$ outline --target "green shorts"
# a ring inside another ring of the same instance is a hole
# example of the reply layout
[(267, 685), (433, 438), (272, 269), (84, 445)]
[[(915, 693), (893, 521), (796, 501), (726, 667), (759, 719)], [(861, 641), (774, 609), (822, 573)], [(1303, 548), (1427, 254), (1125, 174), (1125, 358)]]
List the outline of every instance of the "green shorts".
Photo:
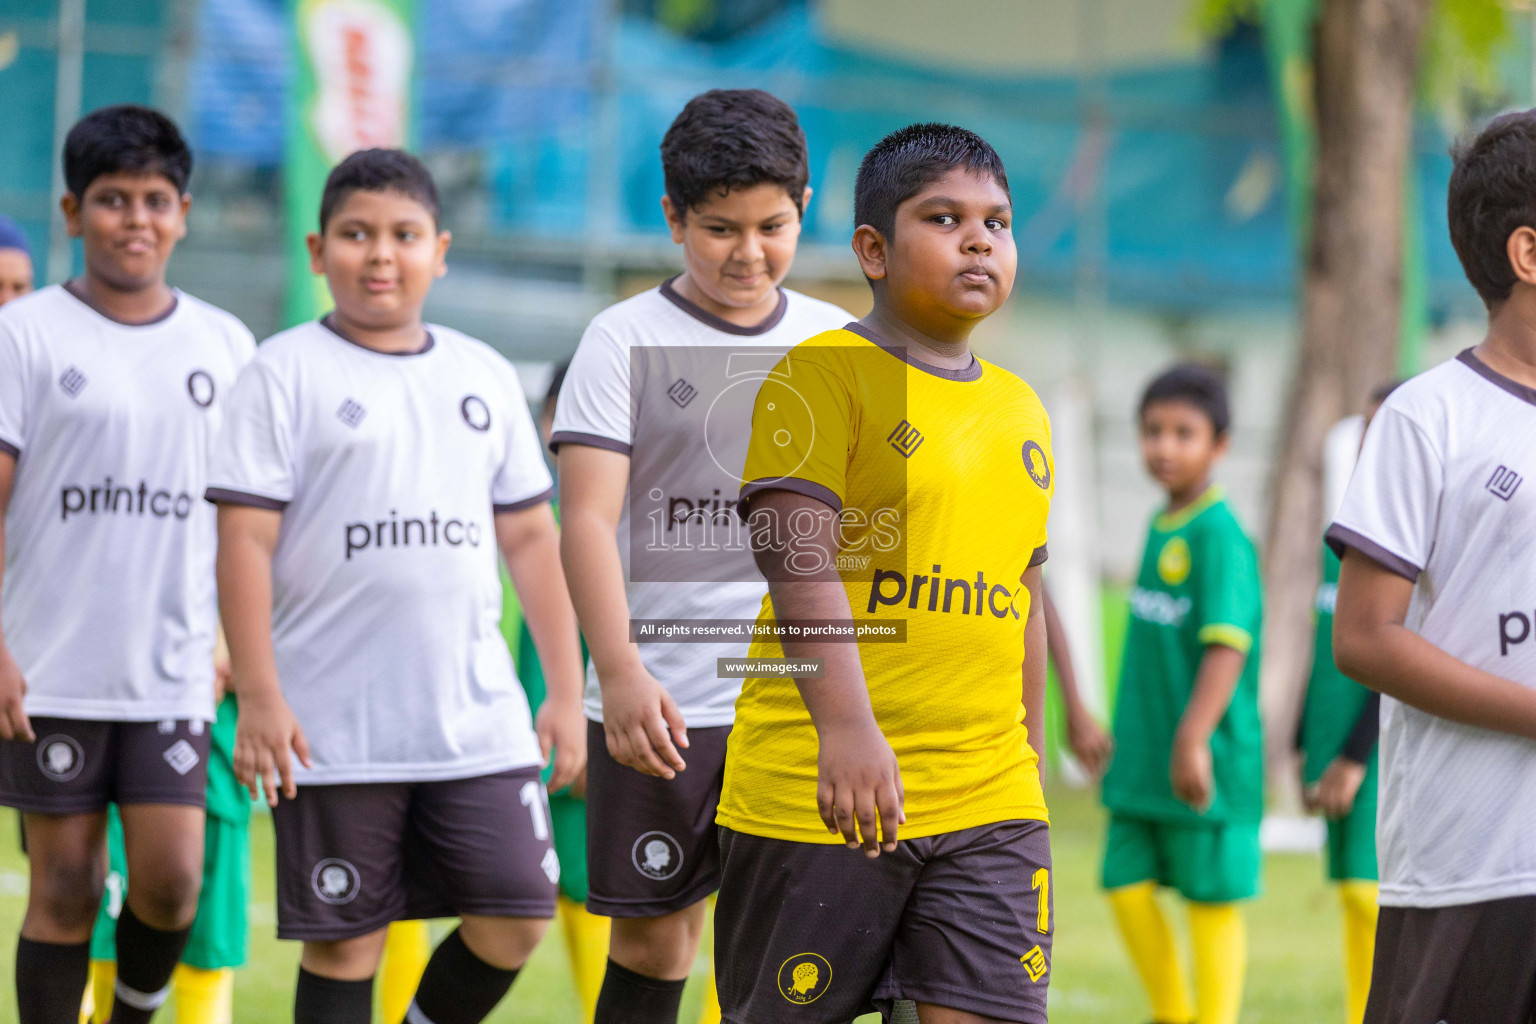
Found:
[(1250, 898), (1258, 893), (1262, 858), (1258, 823), (1219, 823), (1191, 825), (1173, 823), (1112, 813), (1108, 827), (1101, 885), (1109, 890), (1148, 881), (1175, 889), (1188, 901), (1205, 903), (1224, 903)]
[(1374, 764), (1362, 784), (1350, 813), (1341, 819), (1327, 821), (1327, 871), (1329, 879), (1336, 881), (1356, 880), (1377, 881), (1378, 874), (1375, 827), (1377, 810), (1377, 779)]
[(577, 903), (585, 903), (588, 893), (588, 873), (586, 849), (586, 806), (584, 800), (565, 791), (549, 795), (554, 847), (560, 864), (559, 888), (561, 895)]
[[(242, 966), (248, 957), (247, 909), (251, 871), (251, 860), (248, 823), (223, 820), (210, 815), (206, 820), (203, 882), (196, 917), (181, 962), (207, 971)], [(95, 960), (116, 960), (115, 937), (116, 920), (126, 895), (126, 861), (121, 822), (116, 805), (109, 807), (108, 845), (110, 867), (106, 890), (91, 940), (91, 958)]]

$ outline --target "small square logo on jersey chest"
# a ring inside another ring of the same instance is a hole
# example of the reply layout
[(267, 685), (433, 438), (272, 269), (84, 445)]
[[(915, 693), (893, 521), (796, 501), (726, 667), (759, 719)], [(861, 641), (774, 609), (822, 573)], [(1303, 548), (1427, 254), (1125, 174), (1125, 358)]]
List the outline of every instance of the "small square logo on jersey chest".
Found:
[(359, 403), (348, 397), (337, 410), (337, 416), (340, 421), (349, 427), (354, 429), (360, 425), (367, 413), (366, 409)]
[(681, 408), (685, 408), (697, 395), (697, 389), (684, 379), (680, 378), (671, 385), (667, 392), (668, 396)]
[(1524, 479), (1520, 474), (1500, 464), (1494, 471), (1485, 486), (1487, 490), (1495, 496), (1506, 502), (1512, 498)]
[(66, 395), (72, 398), (77, 397), (88, 383), (86, 376), (76, 367), (70, 366), (63, 372), (58, 382), (61, 389)]
[(906, 458), (910, 458), (924, 440), (922, 433), (904, 418), (888, 436), (887, 440), (893, 448)]

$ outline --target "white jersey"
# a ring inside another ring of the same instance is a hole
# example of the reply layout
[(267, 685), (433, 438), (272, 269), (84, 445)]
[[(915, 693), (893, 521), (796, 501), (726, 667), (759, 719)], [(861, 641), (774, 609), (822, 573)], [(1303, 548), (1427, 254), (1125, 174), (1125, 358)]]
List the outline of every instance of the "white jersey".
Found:
[[(1536, 392), (1497, 374), (1468, 351), (1395, 389), (1370, 425), (1359, 461), (1328, 537), (1337, 552), (1349, 546), (1415, 583), (1406, 619), (1406, 627), (1464, 663), (1536, 690), (1536, 484), (1525, 481), (1536, 472)], [(1378, 846), (1381, 903), (1389, 906), (1439, 907), (1536, 894), (1536, 741), (1460, 724), (1386, 698), (1382, 699)]]
[(266, 341), (230, 396), (227, 425), (210, 469), (209, 500), (282, 510), (282, 525), (273, 558), (272, 636), (280, 686), (308, 739), (314, 767), (296, 772), (304, 784), (417, 781), (473, 777), (540, 763), (541, 757), (525, 698), (500, 629), (502, 598), (493, 515), (549, 501), (554, 491), (519, 380), (511, 364), (482, 342), (432, 324), (425, 348), (409, 354), (383, 354), (348, 341), (319, 321), (293, 328)]
[(28, 715), (108, 721), (212, 720), (216, 625), (214, 512), (201, 499), (209, 456), (236, 376), (255, 351), (251, 333), (232, 315), (179, 292), (169, 313), (151, 324), (130, 326), (108, 319), (63, 286), (51, 286), (7, 305), (0, 313), (0, 448), (18, 459), (5, 523), (5, 564), (0, 613), (4, 637), (28, 684), (24, 705)]
[[(618, 532), (631, 620), (755, 620), (766, 590), (733, 507), (739, 490), (753, 406), (761, 380), (788, 349), (814, 335), (846, 325), (853, 317), (837, 306), (782, 289), (776, 311), (756, 327), (739, 327), (712, 315), (679, 296), (669, 282), (606, 309), (590, 322), (564, 379), (556, 410), (551, 446), (582, 443), (630, 456), (629, 488)], [(749, 642), (647, 642), (637, 636), (642, 664), (668, 690), (689, 727), (730, 726), (742, 680), (717, 678), (717, 659), (745, 657)], [(594, 665), (589, 665), (585, 699), (586, 717), (602, 721), (601, 693)], [(730, 535), (713, 550), (701, 537), (707, 529)], [(694, 547), (685, 553), (678, 548), (686, 533)]]

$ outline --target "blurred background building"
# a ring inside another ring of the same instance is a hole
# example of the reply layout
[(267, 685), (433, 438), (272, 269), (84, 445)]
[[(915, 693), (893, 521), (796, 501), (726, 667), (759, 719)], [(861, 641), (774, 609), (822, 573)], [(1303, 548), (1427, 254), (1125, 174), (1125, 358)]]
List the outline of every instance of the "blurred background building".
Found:
[[(658, 145), (667, 124), (690, 95), (711, 87), (763, 87), (797, 108), (810, 143), (814, 195), (791, 285), (864, 313), (869, 299), (849, 249), (853, 179), (861, 154), (886, 131), (917, 120), (954, 121), (984, 134), (1005, 157), (1015, 202), (1021, 274), (1013, 303), (976, 338), (979, 351), (1033, 382), (1056, 419), (1059, 491), (1052, 538), (1052, 582), (1077, 628), (1079, 660), (1099, 676), (1099, 583), (1129, 580), (1157, 493), (1141, 470), (1131, 423), (1144, 380), (1175, 357), (1199, 357), (1225, 366), (1235, 389), (1234, 452), (1223, 474), (1253, 533), (1263, 536), (1266, 485), (1295, 348), (1298, 232), (1288, 204), (1285, 141), (1266, 44), (1257, 28), (1203, 26), (1191, 0), (970, 0), (961, 23), (953, 5), (913, 0), (322, 0), (337, 10), (386, 3), (410, 23), (409, 138), (437, 175), (454, 239), (450, 274), (433, 293), (430, 317), (488, 339), (524, 368), (529, 390), (539, 390), (550, 363), (569, 355), (595, 311), (676, 271), (680, 260), (663, 227)], [(190, 233), (171, 266), (172, 283), (238, 313), (260, 338), (287, 325), (292, 230), (285, 220), (284, 187), (304, 18), (321, 0), (0, 0), (0, 98), (8, 130), (0, 155), (0, 209), (24, 223), (55, 281), (79, 261), (55, 219), (61, 134), (80, 113), (111, 102), (148, 102), (169, 110), (187, 130), (197, 154)], [(1450, 355), (1478, 330), (1482, 309), (1463, 279), (1446, 235), (1443, 204), (1450, 140), (1471, 115), (1533, 100), (1530, 14), (1512, 9), (1490, 74), (1474, 99), (1425, 110), (1420, 117), (1407, 218), (1405, 366)]]

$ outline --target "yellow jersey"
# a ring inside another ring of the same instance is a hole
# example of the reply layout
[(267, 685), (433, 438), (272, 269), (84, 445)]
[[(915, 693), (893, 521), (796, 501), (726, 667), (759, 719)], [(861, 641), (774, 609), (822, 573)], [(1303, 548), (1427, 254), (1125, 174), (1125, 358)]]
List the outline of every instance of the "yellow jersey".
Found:
[[(922, 365), (857, 324), (808, 339), (787, 353), (757, 396), (742, 495), (743, 515), (757, 492), (782, 488), (817, 497), (838, 512), (841, 530), (835, 560), (855, 620), (904, 621), (905, 643), (859, 641), (859, 653), (876, 721), (896, 754), (905, 790), (903, 837), (916, 838), (1014, 819), (1048, 820), (1035, 755), (1029, 743), (1022, 702), (1024, 635), (1030, 599), (1020, 577), (1045, 558), (1046, 525), (1054, 481), (1049, 419), (1035, 392), (1019, 377), (978, 359), (964, 372)], [(737, 703), (717, 821), (742, 833), (801, 842), (836, 843), (817, 813), (818, 737), (793, 678), (748, 677)], [(777, 639), (758, 639), (750, 657), (783, 657)], [(764, 597), (759, 624), (775, 620), (771, 597)]]

